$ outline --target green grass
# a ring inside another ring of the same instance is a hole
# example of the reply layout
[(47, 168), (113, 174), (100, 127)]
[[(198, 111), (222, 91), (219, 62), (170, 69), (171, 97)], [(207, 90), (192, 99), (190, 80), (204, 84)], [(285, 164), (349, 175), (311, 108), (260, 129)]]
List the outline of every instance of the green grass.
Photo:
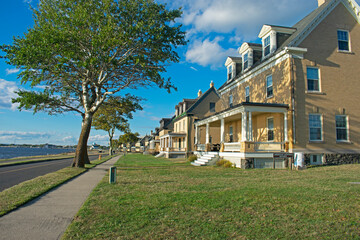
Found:
[(88, 169), (92, 168), (101, 163), (111, 158), (109, 157), (105, 157), (100, 160), (96, 160), (91, 162), (91, 164), (86, 164), (85, 168), (75, 168), (67, 167), (52, 173), (51, 173), (26, 181), (0, 192), (0, 216), (1, 216), (11, 211), (35, 198), (41, 195), (63, 183), (70, 179), (71, 179), (86, 171)]
[(129, 155), (118, 160), (117, 184), (107, 184), (107, 176), (94, 190), (63, 237), (65, 239), (280, 239), (360, 239), (360, 185), (349, 184), (349, 182), (360, 182), (360, 165), (347, 165), (315, 168), (302, 171), (276, 170), (246, 170), (218, 167), (192, 167), (185, 159), (179, 160), (156, 159), (151, 156)]

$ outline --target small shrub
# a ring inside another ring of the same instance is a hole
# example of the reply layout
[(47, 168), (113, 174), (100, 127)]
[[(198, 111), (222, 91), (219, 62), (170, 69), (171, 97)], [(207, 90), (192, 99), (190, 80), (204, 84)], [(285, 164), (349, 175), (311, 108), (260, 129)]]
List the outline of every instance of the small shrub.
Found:
[(222, 166), (228, 168), (233, 167), (233, 165), (230, 161), (223, 159), (222, 159), (216, 162), (217, 167), (218, 166)]
[(195, 155), (191, 155), (188, 157), (188, 161), (191, 162), (197, 160), (197, 156)]

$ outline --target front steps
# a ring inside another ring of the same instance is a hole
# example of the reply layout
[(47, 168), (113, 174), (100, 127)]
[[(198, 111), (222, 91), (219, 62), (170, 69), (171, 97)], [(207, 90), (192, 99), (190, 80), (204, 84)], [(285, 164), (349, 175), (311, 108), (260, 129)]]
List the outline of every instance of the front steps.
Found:
[(214, 152), (210, 152), (203, 155), (198, 159), (191, 163), (194, 166), (203, 166), (214, 165), (215, 163), (219, 158), (219, 157), (218, 153)]
[(165, 157), (166, 154), (164, 153), (159, 153), (159, 154), (155, 156), (156, 157), (154, 158)]

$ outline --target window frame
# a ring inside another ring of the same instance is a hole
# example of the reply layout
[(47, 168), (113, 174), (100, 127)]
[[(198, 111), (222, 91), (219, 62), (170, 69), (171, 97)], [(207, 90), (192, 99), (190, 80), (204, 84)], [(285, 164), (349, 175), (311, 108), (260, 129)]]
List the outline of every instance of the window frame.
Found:
[(250, 91), (249, 86), (246, 86), (245, 89), (245, 102), (250, 102)]
[(216, 112), (215, 106), (216, 106), (215, 102), (210, 102), (209, 105), (209, 111), (212, 112)]
[(230, 108), (233, 107), (233, 96), (231, 93), (229, 96), (229, 106)]
[[(310, 165), (322, 165), (323, 163), (323, 154), (310, 154), (309, 159), (310, 157)], [(314, 158), (316, 158), (315, 162), (314, 159)], [(318, 161), (319, 159), (319, 163)]]
[[(307, 92), (321, 92), (321, 78), (320, 69), (317, 67), (307, 66), (306, 69), (306, 76), (307, 82), (306, 80), (307, 86)], [(308, 70), (310, 69), (316, 69), (317, 71), (317, 77), (318, 79), (309, 78), (309, 72)], [(318, 90), (314, 89), (309, 89), (309, 80), (312, 81), (317, 81), (317, 84)]]
[[(323, 115), (318, 113), (310, 113), (308, 116), (308, 121), (309, 137), (309, 141), (312, 142), (323, 142)], [(310, 127), (310, 116), (318, 116), (321, 118), (319, 119), (320, 123), (320, 139), (311, 139), (311, 129), (315, 128), (319, 128), (319, 127)]]
[(247, 69), (249, 66), (249, 52), (246, 52), (243, 57), (243, 71)]
[(233, 132), (233, 126), (229, 126), (229, 140), (230, 144), (232, 142), (234, 142), (234, 138), (233, 135), (234, 137)]
[[(264, 38), (263, 43), (263, 49), (264, 57), (267, 57), (271, 52), (271, 37), (269, 34), (268, 36)], [(266, 53), (266, 52), (268, 48), (268, 53)], [(268, 40), (268, 45), (267, 43)]]
[[(338, 29), (337, 31), (337, 35), (338, 49), (339, 52), (351, 52), (350, 36), (350, 32), (347, 30), (342, 29)], [(343, 32), (347, 34), (347, 40), (339, 39), (339, 32)], [(347, 48), (349, 49), (345, 50), (347, 49), (340, 49), (340, 42), (347, 42)]]
[[(266, 76), (266, 98), (270, 98), (274, 96), (273, 86), (273, 82), (272, 75), (271, 73), (270, 75)], [(268, 86), (268, 79), (271, 78), (271, 85)], [(271, 94), (269, 96), (269, 93), (270, 91), (267, 89), (271, 88)]]
[[(349, 120), (347, 115), (341, 114), (337, 114), (339, 115), (335, 115), (335, 132), (336, 142), (349, 142)], [(345, 122), (346, 126), (345, 127), (338, 127), (337, 124), (337, 117), (345, 117)], [(338, 139), (338, 129), (340, 128), (341, 130), (345, 130), (346, 134), (346, 139)]]
[(227, 68), (227, 72), (228, 76), (227, 77), (227, 81), (231, 80), (233, 77), (233, 66), (231, 63)]
[[(267, 141), (269, 142), (273, 142), (275, 141), (274, 126), (274, 117), (268, 117), (266, 121), (267, 131)], [(269, 128), (269, 120), (272, 120), (272, 128)], [(268, 137), (272, 136), (272, 139), (271, 139)], [(271, 135), (270, 134), (271, 132)]]

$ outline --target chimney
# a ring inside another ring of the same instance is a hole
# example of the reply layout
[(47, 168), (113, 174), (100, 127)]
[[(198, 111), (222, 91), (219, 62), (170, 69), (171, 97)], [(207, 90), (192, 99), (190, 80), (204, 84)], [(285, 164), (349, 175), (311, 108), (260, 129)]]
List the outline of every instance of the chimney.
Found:
[(198, 92), (198, 96), (199, 98), (202, 94), (202, 92), (200, 88)]
[(327, 1), (325, 0), (318, 0), (318, 7), (319, 7)]
[(211, 81), (210, 86), (210, 88), (214, 87), (214, 85), (213, 81)]

